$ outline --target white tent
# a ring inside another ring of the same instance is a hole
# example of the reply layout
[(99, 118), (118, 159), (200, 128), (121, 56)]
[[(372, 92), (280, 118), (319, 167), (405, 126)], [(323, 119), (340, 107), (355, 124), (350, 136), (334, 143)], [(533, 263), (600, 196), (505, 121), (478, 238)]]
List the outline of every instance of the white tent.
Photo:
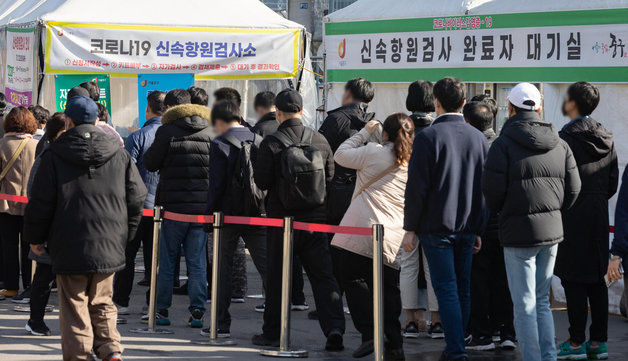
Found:
[[(128, 31), (134, 31), (135, 27), (157, 26), (171, 28), (213, 28), (244, 29), (285, 29), (298, 31), (298, 60), (299, 70), (295, 78), (278, 77), (274, 80), (244, 80), (236, 79), (204, 80), (197, 76), (196, 85), (204, 88), (210, 93), (219, 87), (228, 86), (238, 89), (242, 93), (244, 104), (252, 103), (252, 98), (258, 91), (267, 90), (277, 91), (292, 85), (298, 85), (305, 98), (305, 122), (314, 121), (317, 102), (317, 92), (313, 77), (307, 72), (301, 73), (301, 67), (309, 68), (309, 36), (302, 25), (290, 21), (277, 14), (257, 0), (233, 0), (221, 2), (210, 2), (203, 0), (180, 0), (174, 5), (168, 1), (150, 0), (112, 0), (106, 1), (86, 0), (9, 0), (0, 4), (0, 26), (20, 27), (37, 26), (42, 45), (41, 49), (46, 49), (46, 25), (52, 22), (58, 24), (74, 23), (130, 26)], [(119, 77), (111, 77), (111, 101), (114, 125), (124, 135), (126, 127), (136, 125), (138, 116), (137, 101), (137, 78)], [(54, 94), (54, 74), (44, 74), (38, 98), (40, 103), (52, 109), (55, 103)], [(255, 116), (251, 106), (244, 110), (247, 120), (253, 120)], [(2, 48), (3, 55), (7, 52)]]
[[(599, 10), (611, 14), (628, 9), (628, 0), (553, 1), (541, 0), (446, 0), (442, 1), (422, 0), (399, 0), (395, 1), (359, 0), (353, 4), (329, 15), (324, 20), (326, 24), (342, 28), (347, 36), (326, 33), (325, 53), (327, 70), (333, 62), (336, 69), (348, 61), (345, 52), (349, 52), (349, 38), (352, 33), (348, 28), (360, 27), (360, 34), (371, 33), (383, 37), (382, 24), (389, 20), (388, 26), (398, 28), (400, 23), (410, 24), (405, 31), (413, 32), (412, 26), (420, 26), (420, 22), (410, 23), (409, 19), (424, 19), (430, 20), (453, 18), (463, 19), (477, 17), (486, 20), (484, 16), (506, 14), (541, 13)], [(611, 79), (596, 82), (601, 94), (601, 101), (593, 116), (614, 132), (621, 172), (628, 161), (628, 123), (625, 119), (628, 109), (628, 85), (626, 79), (628, 72), (628, 45), (625, 50), (627, 60), (609, 72)], [(375, 97), (369, 108), (381, 119), (394, 112), (406, 112), (405, 103), (408, 83), (419, 79), (410, 77), (400, 78), (393, 81), (380, 81), (375, 84)], [(540, 85), (544, 98), (544, 118), (560, 128), (568, 121), (561, 113), (561, 106), (568, 82), (548, 82), (541, 79), (533, 79)], [(490, 89), (501, 107), (502, 117), (504, 111), (502, 101), (512, 85), (500, 83), (494, 79), (476, 79), (468, 81), (469, 97)], [(340, 105), (344, 79), (335, 80), (327, 74), (326, 110), (330, 110)], [(621, 35), (624, 44), (628, 43), (628, 32), (625, 26), (608, 25), (611, 31)], [(350, 76), (368, 76), (368, 66), (360, 68), (359, 64), (346, 72)], [(617, 313), (618, 296), (621, 286), (615, 286), (611, 291), (611, 310)], [(486, 34), (482, 25), (466, 31), (459, 27), (463, 35)], [(586, 43), (582, 45), (583, 54), (597, 44)], [(434, 69), (438, 76), (447, 76), (447, 69)], [(611, 219), (614, 214), (615, 198), (611, 202)], [(399, 70), (388, 65), (387, 72), (392, 73)], [(360, 54), (361, 42), (352, 49)], [(563, 54), (562, 63), (553, 65), (559, 70), (565, 62)], [(625, 17), (614, 24), (628, 24)], [(458, 69), (462, 79), (466, 75), (464, 69)], [(622, 81), (612, 79), (613, 71)], [(532, 80), (523, 78), (508, 83)], [(429, 78), (429, 72), (419, 72)], [(522, 23), (520, 27), (535, 26)], [(425, 24), (432, 30), (432, 23)], [(481, 67), (477, 62), (471, 66)], [(552, 26), (551, 23), (537, 26)], [(576, 74), (580, 70), (572, 70)], [(588, 66), (600, 65), (593, 63)], [(563, 19), (554, 19), (558, 22)]]

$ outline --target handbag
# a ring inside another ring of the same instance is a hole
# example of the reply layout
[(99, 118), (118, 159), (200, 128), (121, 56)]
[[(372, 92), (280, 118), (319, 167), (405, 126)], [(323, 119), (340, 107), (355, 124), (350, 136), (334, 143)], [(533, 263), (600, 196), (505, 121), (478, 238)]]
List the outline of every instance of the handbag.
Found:
[(0, 174), (0, 182), (4, 179), (8, 172), (14, 164), (27, 144), (28, 142), (31, 138), (24, 138), (19, 145), (15, 152), (5, 166)]
[(399, 167), (395, 164), (392, 165), (373, 178), (368, 182), (363, 185), (355, 194), (351, 200), (355, 200), (357, 197), (359, 195), (366, 189), (381, 179), (387, 174), (398, 168)]

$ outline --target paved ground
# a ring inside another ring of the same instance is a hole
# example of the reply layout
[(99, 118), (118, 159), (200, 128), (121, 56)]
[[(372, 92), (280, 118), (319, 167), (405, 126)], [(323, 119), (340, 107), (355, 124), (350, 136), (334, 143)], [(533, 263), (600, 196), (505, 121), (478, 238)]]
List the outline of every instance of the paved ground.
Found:
[[(171, 311), (172, 326), (168, 327), (175, 334), (167, 335), (141, 335), (130, 333), (130, 329), (146, 327), (139, 320), (145, 287), (135, 286), (132, 298), (132, 315), (128, 317), (128, 324), (119, 326), (125, 348), (125, 360), (145, 361), (152, 360), (269, 360), (258, 354), (259, 349), (251, 344), (250, 340), (253, 335), (260, 332), (262, 324), (262, 315), (252, 310), (259, 300), (247, 299), (245, 304), (232, 304), (233, 325), (231, 330), (237, 346), (224, 347), (199, 346), (189, 341), (205, 339), (197, 331), (187, 327), (187, 296), (174, 296), (175, 307)], [(61, 360), (58, 315), (57, 310), (46, 315), (46, 321), (54, 335), (50, 337), (34, 337), (26, 333), (23, 328), (28, 318), (28, 314), (13, 312), (13, 304), (8, 301), (0, 301), (0, 361), (31, 360)], [(352, 360), (351, 353), (360, 343), (359, 335), (352, 325), (351, 318), (347, 315), (347, 333), (345, 337), (346, 350), (341, 353), (325, 353), (324, 348), (324, 339), (317, 322), (307, 319), (307, 312), (292, 312), (292, 339), (295, 346), (309, 350), (309, 359), (337, 361)], [(609, 347), (611, 359), (628, 361), (628, 323), (622, 319), (611, 316), (609, 324)], [(404, 345), (408, 361), (437, 361), (444, 346), (444, 341), (421, 338), (417, 340), (410, 340)], [(472, 361), (520, 361), (518, 352), (498, 352), (475, 353), (470, 356)], [(557, 337), (560, 341), (567, 337), (566, 312), (556, 310)], [(259, 278), (251, 264), (249, 268), (249, 294), (261, 294)], [(309, 285), (306, 281), (306, 293), (309, 303), (313, 304)], [(58, 300), (53, 292), (50, 303), (56, 305)], [(136, 282), (143, 275), (136, 272)]]

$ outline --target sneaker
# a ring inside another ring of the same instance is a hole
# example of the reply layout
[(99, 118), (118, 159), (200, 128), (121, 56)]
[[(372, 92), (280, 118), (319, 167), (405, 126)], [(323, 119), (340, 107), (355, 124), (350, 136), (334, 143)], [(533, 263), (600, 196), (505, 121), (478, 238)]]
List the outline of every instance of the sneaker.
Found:
[(465, 348), (468, 350), (484, 351), (495, 350), (496, 346), (492, 339), (492, 336), (482, 336), (480, 337), (473, 337), (470, 341), (466, 343)]
[(557, 360), (587, 360), (588, 356), (587, 355), (585, 346), (583, 345), (577, 348), (574, 348), (569, 340), (560, 344), (557, 351)]
[(25, 290), (20, 294), (16, 296), (12, 297), (11, 302), (19, 304), (30, 304), (30, 288), (28, 288)]
[(291, 307), (292, 312), (293, 311), (305, 311), (309, 310), (310, 307), (309, 306), (305, 301), (303, 304), (298, 304), (300, 305), (294, 304)]
[(121, 353), (117, 352), (111, 354), (101, 361), (123, 361)]
[[(168, 326), (171, 324), (169, 319), (168, 316), (168, 310), (158, 310), (155, 315), (155, 322), (157, 325), (164, 326)], [(141, 317), (141, 322), (144, 323), (148, 323), (149, 317), (148, 313), (146, 314)]]
[(147, 287), (150, 285), (150, 281), (145, 278), (141, 280), (137, 283), (137, 285)]
[(234, 297), (231, 299), (231, 303), (245, 303), (245, 301), (243, 297)]
[(598, 347), (592, 347), (592, 343), (589, 341), (585, 343), (586, 353), (589, 360), (608, 360), (608, 355), (607, 344), (604, 342), (598, 342)]
[(499, 331), (494, 331), (493, 336), (492, 334), (492, 338), (493, 342), (499, 342), (501, 339), (501, 332)]
[(419, 337), (419, 333), (418, 326), (416, 322), (411, 322), (406, 325), (406, 326), (403, 332), (403, 337), (408, 338), (417, 338)]
[(265, 303), (260, 305), (255, 306), (254, 311), (260, 313), (264, 313), (265, 311)]
[(514, 350), (516, 347), (516, 339), (513, 337), (505, 337), (503, 338), (502, 338), (499, 344), (499, 347), (506, 350)]
[(203, 324), (203, 320), (202, 319), (204, 315), (204, 312), (199, 309), (194, 309), (191, 313), (188, 323), (191, 328), (202, 328)]
[(257, 346), (270, 347), (279, 347), (280, 345), (280, 341), (279, 339), (273, 340), (267, 338), (262, 334), (257, 334), (259, 335), (254, 335), (252, 338), (252, 344)]
[(121, 306), (117, 304), (115, 304), (116, 307), (118, 311), (118, 315), (130, 315), (130, 308), (128, 307)]
[(326, 341), (325, 350), (329, 352), (339, 352), (344, 350), (343, 337), (343, 332), (338, 329), (332, 329), (329, 333)]
[(51, 332), (50, 330), (44, 322), (41, 322), (41, 324), (37, 324), (33, 321), (29, 319), (26, 325), (25, 326), (26, 331), (30, 333), (35, 336), (51, 336)]
[(428, 330), (427, 332), (429, 337), (433, 339), (443, 339), (444, 337), (444, 329), (442, 328), (442, 324), (439, 322), (436, 323), (431, 325)]
[(2, 289), (4, 290), (0, 290), (0, 296), (13, 298), (12, 297), (18, 296), (18, 290), (12, 290)]
[[(231, 336), (230, 331), (228, 330), (217, 329), (217, 338), (230, 338)], [(200, 331), (201, 336), (210, 337), (211, 335), (211, 329), (209, 328), (205, 328)]]

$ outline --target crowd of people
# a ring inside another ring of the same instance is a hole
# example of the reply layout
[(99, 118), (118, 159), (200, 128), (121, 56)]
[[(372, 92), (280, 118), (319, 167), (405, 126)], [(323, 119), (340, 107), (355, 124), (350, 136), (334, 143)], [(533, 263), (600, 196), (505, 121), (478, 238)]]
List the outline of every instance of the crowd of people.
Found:
[[(383, 282), (385, 360), (404, 361), (403, 338), (417, 338), (422, 333), (446, 340), (441, 360), (469, 360), (468, 350), (520, 349), (524, 361), (607, 359), (608, 283), (622, 279), (621, 265), (628, 251), (628, 182), (623, 183), (617, 206), (615, 236), (609, 255), (609, 199), (616, 193), (620, 176), (612, 134), (591, 116), (600, 101), (598, 88), (586, 82), (573, 83), (566, 92), (562, 112), (570, 121), (560, 131), (542, 119), (542, 95), (532, 83), (517, 84), (508, 97), (508, 118), (498, 136), (496, 129), (497, 102), (485, 94), (467, 99), (465, 84), (454, 78), (411, 83), (406, 100), (407, 113), (393, 113), (381, 121), (367, 108), (375, 95), (373, 85), (364, 77), (347, 81), (341, 107), (330, 112), (318, 131), (303, 124), (303, 98), (294, 89), (256, 94), (254, 105), (259, 120), (252, 127), (242, 116), (241, 95), (233, 88), (216, 89), (211, 109), (207, 92), (198, 86), (148, 94), (145, 125), (123, 140), (111, 124), (106, 108), (99, 104), (97, 84), (89, 82), (71, 89), (65, 111), (51, 114), (42, 106), (14, 107), (1, 119), (3, 136), (0, 142), (0, 193), (29, 197), (29, 204), (0, 199), (0, 298), (31, 305), (27, 331), (35, 335), (51, 335), (43, 319), (51, 289), (58, 288), (63, 360), (86, 360), (92, 352), (105, 361), (122, 360), (121, 338), (115, 326), (119, 315), (128, 315), (137, 253), (142, 246), (146, 268), (141, 284), (149, 285), (154, 220), (141, 212), (158, 205), (171, 212), (187, 215), (214, 214), (278, 218), (290, 216), (299, 221), (357, 227), (385, 224)], [(343, 351), (345, 327), (343, 294), (362, 343), (352, 354), (358, 359), (374, 352), (372, 241), (368, 236), (294, 231), (293, 310), (309, 310), (303, 291), (302, 267), (311, 283), (316, 309), (310, 315), (318, 320), (329, 352)], [(227, 225), (222, 228), (218, 287), (217, 337), (231, 337), (230, 302), (239, 302), (246, 292), (245, 247), (261, 278), (266, 302), (255, 309), (265, 314), (262, 332), (252, 338), (253, 345), (279, 347), (282, 279), (283, 237), (281, 228)], [(188, 294), (189, 326), (208, 336), (205, 313), (211, 279), (211, 225), (165, 219), (162, 226), (156, 289), (156, 324), (169, 326), (173, 292)], [(556, 346), (549, 285), (554, 274), (561, 279), (567, 301), (570, 338)], [(179, 283), (181, 256), (186, 262), (187, 284)], [(592, 319), (588, 341), (585, 330), (590, 306)], [(6, 100), (0, 95), (0, 110), (5, 113)]]

